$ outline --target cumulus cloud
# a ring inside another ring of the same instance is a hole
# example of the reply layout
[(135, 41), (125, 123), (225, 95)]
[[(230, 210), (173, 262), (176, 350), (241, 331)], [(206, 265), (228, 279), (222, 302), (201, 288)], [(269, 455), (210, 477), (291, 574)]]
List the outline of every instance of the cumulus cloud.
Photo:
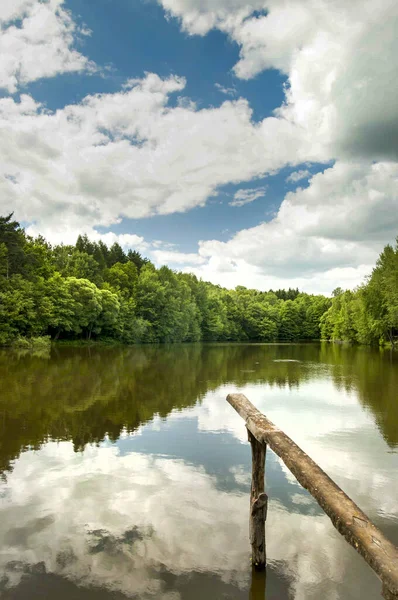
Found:
[(225, 95), (230, 96), (236, 96), (236, 89), (233, 87), (226, 87), (218, 83), (215, 84), (216, 89)]
[(309, 178), (311, 174), (309, 170), (300, 170), (298, 171), (293, 172), (287, 177), (286, 182), (288, 182), (295, 183), (303, 179), (307, 179)]
[[(112, 232), (100, 233), (93, 228), (83, 228), (80, 233), (85, 233), (92, 241), (96, 242), (101, 241), (109, 247), (117, 243), (126, 251), (129, 249), (133, 249), (147, 253), (153, 245), (141, 236), (134, 234), (119, 234)], [(69, 228), (57, 229), (47, 231), (46, 238), (49, 242), (57, 243), (61, 240), (63, 244), (68, 244), (75, 245), (79, 231), (75, 228)], [(28, 235), (35, 237), (42, 234), (42, 228), (35, 225), (26, 226), (26, 231)]]
[[(358, 1), (347, 3), (342, 1), (335, 2), (316, 2), (300, 3), (306, 10), (305, 24), (306, 38), (301, 47), (294, 44), (289, 55), (288, 64), (289, 85), (286, 95), (286, 103), (278, 113), (286, 118), (312, 132), (314, 136), (320, 136), (334, 157), (362, 157), (381, 160), (398, 158), (398, 143), (397, 68), (398, 40), (396, 34), (398, 15), (395, 3), (390, 0), (382, 0), (375, 11), (373, 3)], [(244, 68), (245, 58), (236, 69)]]
[(338, 284), (350, 289), (361, 283), (365, 275), (369, 274), (382, 246), (394, 239), (398, 226), (398, 165), (394, 163), (348, 163), (338, 162), (332, 167), (312, 177), (307, 188), (288, 193), (283, 201), (276, 217), (255, 227), (239, 231), (227, 242), (213, 240), (199, 242), (198, 255), (207, 261), (198, 267), (187, 264), (186, 269), (195, 271), (197, 275), (228, 287), (235, 287), (237, 281), (243, 285), (265, 289), (291, 285), (313, 292), (330, 293)]
[(35, 0), (18, 0), (14, 2), (10, 0), (3, 0), (0, 7), (0, 25), (1, 29), (0, 44), (0, 87), (12, 93), (16, 92), (18, 88), (30, 82), (64, 73), (86, 71), (91, 72), (95, 70), (95, 64), (74, 48), (77, 36), (89, 34), (87, 29), (77, 26), (70, 14), (63, 6), (65, 0), (46, 0), (42, 2)]
[(156, 264), (161, 266), (165, 264), (180, 265), (184, 265), (187, 263), (195, 265), (199, 265), (205, 263), (206, 259), (197, 254), (193, 253), (186, 253), (180, 252), (173, 250), (165, 250), (167, 249), (160, 250), (156, 249), (151, 251), (151, 257), (155, 260)]
[[(338, 159), (333, 169), (311, 179), (308, 189), (287, 195), (275, 219), (239, 233), (226, 243), (211, 241), (200, 243), (198, 253), (186, 255), (159, 248), (155, 260), (170, 260), (188, 270), (192, 265), (201, 276), (233, 287), (239, 282), (263, 287), (285, 284), (325, 291), (332, 289), (338, 276), (351, 288), (369, 271), (383, 243), (392, 241), (396, 234), (396, 176), (395, 167), (398, 114), (396, 64), (397, 47), (396, 26), (397, 12), (393, 0), (382, 0), (375, 9), (372, 2), (275, 0), (159, 0), (169, 17), (178, 17), (186, 32), (203, 35), (217, 27), (240, 45), (240, 57), (234, 72), (245, 80), (268, 68), (277, 68), (288, 76), (285, 103), (270, 117), (255, 124), (248, 101), (241, 99), (225, 101), (220, 106), (201, 110), (181, 95), (176, 107), (168, 104), (170, 94), (184, 92), (185, 79), (175, 76), (163, 79), (154, 74), (128, 81), (119, 93), (88, 96), (82, 102), (51, 113), (29, 96), (0, 99), (0, 188), (3, 212), (14, 210), (17, 218), (29, 224), (29, 233), (41, 232), (52, 241), (72, 241), (83, 231), (96, 239), (98, 226), (110, 227), (125, 217), (136, 218), (186, 211), (205, 204), (221, 185), (244, 182), (279, 171), (282, 167)], [(61, 1), (8, 0), (0, 7), (4, 45), (0, 80), (10, 92), (27, 81), (71, 70), (91, 70), (92, 64), (72, 47), (80, 31)], [(234, 198), (233, 205), (242, 205), (255, 197), (245, 190), (245, 196)], [(303, 171), (297, 171), (288, 181), (304, 177)], [(45, 52), (48, 60), (40, 60), (35, 52)], [(132, 238), (129, 243), (146, 244), (142, 239)], [(52, 48), (46, 48), (47, 40), (52, 39)], [(6, 56), (17, 56), (12, 63)]]
[[(266, 0), (252, 3), (242, 0), (229, 4), (221, 0), (205, 3), (194, 0), (159, 0), (169, 14), (179, 18), (183, 28), (191, 33), (204, 35), (212, 28), (219, 28), (240, 45), (240, 58), (233, 70), (240, 79), (249, 79), (266, 69), (277, 69), (288, 77), (284, 103), (274, 112), (276, 121), (293, 131), (300, 131), (301, 141), (311, 140), (313, 153), (318, 161), (337, 160), (335, 167), (311, 179), (309, 189), (287, 194), (276, 217), (269, 222), (238, 232), (229, 242), (207, 241), (199, 244), (199, 255), (208, 260), (195, 271), (207, 279), (233, 287), (237, 281), (263, 288), (275, 285), (297, 285), (311, 291), (331, 291), (339, 278), (348, 288), (357, 285), (370, 270), (383, 244), (394, 240), (397, 229), (397, 177), (396, 164), (398, 141), (397, 67), (398, 41), (396, 34), (398, 11), (393, 0), (381, 0), (376, 9), (371, 2), (337, 0), (331, 3), (326, 0)], [(307, 169), (290, 174), (286, 181), (294, 183), (310, 176)], [(270, 126), (270, 118), (263, 122)]]
[(234, 199), (229, 203), (230, 206), (239, 207), (243, 206), (256, 200), (256, 199), (265, 195), (268, 186), (263, 186), (258, 188), (246, 189), (241, 189), (237, 191), (234, 195)]
[[(179, 17), (183, 27), (192, 34), (205, 34), (214, 26), (225, 32), (241, 47), (239, 62), (234, 67), (236, 75), (243, 79), (250, 79), (265, 69), (276, 68), (287, 75), (286, 101), (277, 114), (300, 126), (327, 149), (331, 158), (346, 157), (398, 158), (398, 105), (396, 101), (398, 86), (397, 68), (398, 40), (396, 35), (398, 14), (394, 0), (381, 0), (376, 7), (372, 1), (318, 0), (264, 0), (257, 2), (217, 0), (211, 3), (198, 0), (159, 0), (169, 14)], [(255, 10), (264, 10), (265, 14), (253, 14)]]
[(300, 131), (282, 119), (270, 118), (258, 123), (253, 122), (251, 108), (246, 100), (226, 101), (218, 107), (198, 110), (193, 105), (168, 107), (169, 94), (181, 92), (185, 86), (185, 79), (175, 76), (163, 80), (155, 74), (148, 74), (141, 80), (131, 80), (125, 89), (117, 93), (88, 96), (81, 103), (67, 106), (54, 112), (47, 111), (27, 95), (22, 95), (19, 102), (11, 97), (0, 99), (0, 142), (2, 207), (4, 211), (14, 210), (17, 218), (31, 224), (54, 241), (100, 226), (109, 227), (123, 217), (135, 218), (186, 211), (197, 206), (203, 206), (208, 198), (216, 193), (217, 188), (227, 183), (239, 183), (278, 169), (288, 162), (295, 164), (307, 159), (312, 152), (312, 143), (303, 144)]
[(264, 8), (264, 0), (253, 0), (249, 2), (245, 0), (158, 0), (160, 4), (164, 7), (169, 17), (177, 17), (181, 22), (183, 29), (191, 34), (205, 35), (212, 29), (217, 27), (225, 29), (226, 25), (232, 26), (240, 23), (255, 10), (260, 10)]
[(295, 231), (303, 236), (324, 238), (333, 241), (341, 240), (350, 243), (363, 243), (369, 246), (376, 241), (378, 246), (392, 239), (398, 229), (398, 163), (350, 163), (338, 162), (334, 166), (311, 178), (309, 187), (288, 193), (278, 212), (278, 222), (292, 225)]

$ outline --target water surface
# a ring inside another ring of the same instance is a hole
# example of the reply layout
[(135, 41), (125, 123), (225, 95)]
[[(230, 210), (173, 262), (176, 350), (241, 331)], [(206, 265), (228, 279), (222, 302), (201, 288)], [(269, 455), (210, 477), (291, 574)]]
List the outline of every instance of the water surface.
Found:
[(271, 451), (267, 454), (266, 487), (270, 500), (266, 530), (268, 564), (267, 579), (251, 573), (248, 534), (248, 513), (250, 478), (250, 450), (243, 421), (225, 400), (227, 392), (244, 392), (253, 403), (290, 436), (347, 492), (394, 543), (398, 544), (398, 355), (364, 348), (312, 344), (300, 345), (197, 344), (166, 347), (100, 348), (55, 348), (48, 357), (0, 352), (0, 597), (9, 600), (104, 600), (134, 598), (145, 600), (225, 599), (368, 600), (380, 597), (381, 585), (369, 567), (339, 535), (318, 506)]

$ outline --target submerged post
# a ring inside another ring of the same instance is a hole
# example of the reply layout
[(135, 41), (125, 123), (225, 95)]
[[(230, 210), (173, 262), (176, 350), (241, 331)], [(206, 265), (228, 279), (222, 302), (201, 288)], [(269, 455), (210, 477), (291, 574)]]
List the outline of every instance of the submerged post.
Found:
[(266, 445), (258, 442), (248, 429), (248, 436), (252, 451), (252, 476), (250, 502), (250, 540), (252, 548), (252, 564), (256, 570), (264, 570), (266, 565), (265, 523), (267, 512), (267, 505), (268, 499), (264, 491)]
[[(317, 464), (286, 435), (253, 406), (243, 394), (229, 394), (227, 400), (245, 421), (247, 429), (259, 445), (268, 444), (273, 451), (278, 455), (303, 487), (308, 490), (331, 520), (334, 526), (345, 538), (363, 557), (382, 581), (383, 587), (383, 594), (386, 600), (398, 600), (398, 548), (394, 546), (347, 495), (339, 488)], [(252, 448), (258, 453), (257, 445), (252, 444)], [(253, 470), (252, 494), (254, 482), (254, 468)], [(265, 563), (265, 541), (264, 543), (264, 565)], [(261, 499), (263, 491), (256, 498)], [(253, 452), (253, 468), (255, 463)]]

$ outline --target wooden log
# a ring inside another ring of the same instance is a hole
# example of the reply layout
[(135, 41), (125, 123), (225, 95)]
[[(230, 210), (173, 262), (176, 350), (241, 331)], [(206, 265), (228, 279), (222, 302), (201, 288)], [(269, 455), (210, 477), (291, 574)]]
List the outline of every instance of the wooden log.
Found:
[(259, 443), (249, 430), (248, 435), (252, 451), (252, 475), (250, 501), (250, 539), (252, 550), (252, 564), (256, 570), (264, 570), (266, 565), (265, 523), (267, 511), (268, 498), (264, 491), (265, 460), (266, 454), (266, 445)]
[(275, 453), (280, 457), (302, 486), (308, 490), (329, 517), (336, 528), (345, 538), (363, 557), (382, 581), (384, 597), (390, 600), (398, 600), (398, 548), (394, 546), (347, 495), (339, 488), (317, 464), (282, 431), (254, 407), (243, 394), (229, 394), (227, 400), (246, 422), (246, 426), (259, 443), (268, 444)]
[(383, 585), (383, 589), (382, 594), (384, 599), (387, 600), (398, 600), (398, 594), (395, 594), (391, 592), (390, 591), (386, 586), (387, 585)]

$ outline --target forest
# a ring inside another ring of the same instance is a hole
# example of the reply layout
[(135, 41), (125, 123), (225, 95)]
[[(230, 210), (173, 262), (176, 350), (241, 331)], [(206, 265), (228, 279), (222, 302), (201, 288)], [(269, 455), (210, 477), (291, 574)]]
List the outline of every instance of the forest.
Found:
[(398, 247), (386, 246), (368, 280), (355, 291), (334, 290), (332, 298), (301, 293), (297, 289), (260, 291), (239, 286), (231, 290), (200, 280), (193, 274), (176, 272), (165, 266), (158, 268), (134, 249), (126, 252), (116, 243), (109, 247), (101, 241), (93, 242), (85, 235), (79, 236), (75, 245), (50, 245), (43, 237), (31, 238), (11, 215), (0, 217), (0, 345), (9, 345), (20, 339), (48, 336), (53, 340), (98, 340), (119, 342), (124, 344), (211, 341), (251, 341), (338, 340), (365, 344), (394, 343), (398, 329)]

